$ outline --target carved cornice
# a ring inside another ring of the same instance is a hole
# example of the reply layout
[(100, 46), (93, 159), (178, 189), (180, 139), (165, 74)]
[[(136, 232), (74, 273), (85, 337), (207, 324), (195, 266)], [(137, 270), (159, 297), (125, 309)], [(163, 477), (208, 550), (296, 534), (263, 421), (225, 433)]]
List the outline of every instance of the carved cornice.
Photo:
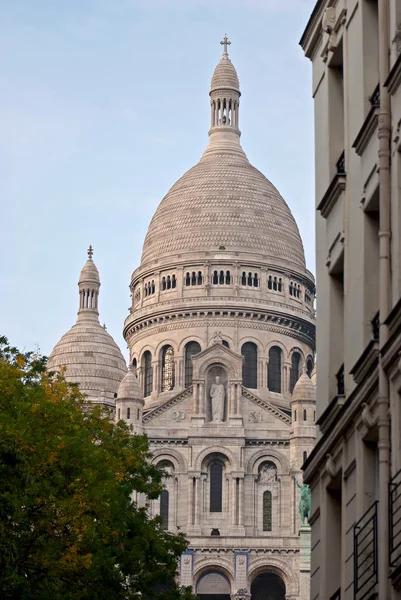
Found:
[[(125, 340), (129, 343), (134, 335), (136, 341), (153, 334), (167, 331), (197, 327), (204, 328), (207, 324), (215, 327), (238, 326), (238, 322), (245, 322), (247, 328), (251, 328), (273, 332), (294, 338), (314, 348), (315, 344), (315, 325), (297, 317), (256, 311), (218, 311), (214, 310), (196, 313), (181, 311), (176, 313), (150, 318), (144, 321), (128, 324), (124, 331)], [(144, 330), (144, 336), (139, 335)], [(215, 320), (216, 316), (219, 320)]]
[(327, 218), (331, 212), (337, 201), (345, 189), (346, 183), (346, 176), (342, 174), (336, 174), (332, 180), (323, 197), (316, 209), (321, 212), (322, 217)]
[(358, 155), (362, 156), (363, 153), (373, 135), (377, 129), (379, 112), (379, 106), (372, 106), (352, 146), (355, 150)]

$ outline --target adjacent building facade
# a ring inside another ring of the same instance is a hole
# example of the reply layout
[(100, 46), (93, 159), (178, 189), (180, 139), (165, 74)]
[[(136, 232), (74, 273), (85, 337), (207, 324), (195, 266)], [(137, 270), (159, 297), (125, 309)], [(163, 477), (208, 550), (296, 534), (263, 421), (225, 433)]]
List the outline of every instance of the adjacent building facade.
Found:
[[(310, 526), (301, 523), (298, 511), (301, 467), (315, 444), (315, 387), (313, 381), (315, 337), (314, 278), (306, 267), (302, 241), (291, 211), (272, 183), (250, 164), (240, 144), (240, 91), (237, 73), (227, 53), (228, 38), (223, 39), (223, 53), (211, 81), (209, 144), (199, 162), (174, 184), (155, 211), (146, 236), (140, 266), (133, 272), (130, 284), (132, 303), (123, 331), (130, 352), (129, 370), (125, 375), (116, 356), (105, 356), (104, 346), (98, 348), (103, 360), (86, 347), (94, 322), (98, 322), (96, 286), (90, 286), (88, 271), (93, 271), (91, 255), (81, 275), (79, 323), (88, 322), (87, 338), (73, 328), (56, 346), (48, 362), (51, 369), (67, 364), (66, 376), (79, 381), (90, 399), (114, 398), (116, 420), (124, 419), (134, 432), (148, 435), (154, 461), (170, 472), (162, 496), (150, 504), (151, 513), (161, 515), (166, 530), (187, 532), (191, 547), (181, 558), (180, 583), (191, 586), (200, 597), (239, 598), (266, 600), (308, 600)], [(100, 380), (106, 363), (111, 383)], [(94, 371), (99, 382), (88, 383)], [(122, 382), (115, 388), (115, 378)]]
[(315, 119), (316, 220), (317, 259), (317, 412), (320, 435), (317, 445), (304, 466), (304, 477), (312, 489), (312, 536), (311, 599), (400, 598), (401, 534), (400, 368), (401, 332), (401, 226), (400, 179), (401, 175), (400, 140), (401, 108), (401, 3), (397, 0), (318, 0), (300, 42), (312, 64)]

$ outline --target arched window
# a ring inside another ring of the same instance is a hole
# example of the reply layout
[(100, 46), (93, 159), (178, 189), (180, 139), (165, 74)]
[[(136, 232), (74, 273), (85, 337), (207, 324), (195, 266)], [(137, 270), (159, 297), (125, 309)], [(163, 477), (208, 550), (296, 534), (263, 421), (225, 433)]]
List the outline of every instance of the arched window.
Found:
[(176, 277), (173, 273), (172, 278), (172, 288), (176, 288)]
[(263, 494), (263, 531), (272, 531), (272, 495), (270, 491), (265, 491)]
[(155, 284), (154, 280), (152, 280), (151, 285), (151, 293), (154, 294), (155, 292)]
[(210, 512), (222, 512), (222, 492), (223, 472), (223, 468), (221, 462), (213, 462), (210, 467)]
[(281, 350), (278, 346), (273, 346), (269, 351), (268, 378), (268, 387), (270, 391), (277, 393), (281, 393)]
[(242, 285), (246, 285), (246, 274), (244, 271), (242, 274), (241, 283)]
[(253, 281), (253, 285), (254, 287), (258, 287), (259, 284), (258, 275), (256, 272), (254, 275)]
[(231, 278), (230, 271), (227, 271), (226, 274), (226, 279), (225, 283), (229, 285), (231, 281)]
[(307, 452), (305, 451), (303, 451), (303, 461), (304, 463), (307, 459)]
[(298, 380), (299, 376), (299, 370), (301, 355), (297, 352), (293, 352), (291, 359), (290, 380), (290, 393), (292, 393), (294, 389), (295, 385)]
[(135, 357), (132, 362), (132, 367), (134, 375), (137, 376), (137, 360)]
[(161, 492), (160, 499), (160, 516), (162, 520), (162, 529), (166, 530), (168, 529), (169, 503), (169, 493), (166, 489)]
[(162, 279), (162, 284), (161, 286), (163, 292), (166, 288), (166, 279), (164, 276)]
[(311, 378), (313, 370), (313, 362), (311, 358), (308, 358), (307, 360), (307, 364), (306, 369), (308, 376)]
[(167, 289), (171, 289), (171, 279), (169, 275), (167, 277)]
[(185, 284), (186, 286), (190, 286), (191, 283), (190, 274), (188, 271), (186, 274), (185, 280)]
[(222, 345), (228, 348), (229, 348), (229, 344), (228, 341), (224, 340), (222, 340)]
[(272, 276), (270, 275), (268, 279), (268, 289), (272, 290), (273, 285), (272, 282)]
[(199, 343), (195, 341), (190, 341), (192, 342), (187, 343), (185, 347), (185, 387), (191, 386), (193, 377), (193, 372), (192, 357), (197, 354), (201, 352), (201, 348)]
[(293, 293), (293, 285), (292, 280), (289, 285), (289, 293), (292, 297)]
[(250, 342), (246, 342), (241, 349), (241, 353), (244, 358), (243, 363), (242, 373), (243, 385), (249, 388), (257, 388), (257, 347), (254, 343)]
[(213, 276), (213, 284), (218, 284), (218, 272), (216, 271), (214, 271)]
[(276, 291), (277, 291), (277, 277), (274, 277), (273, 284), (273, 290)]
[(192, 272), (191, 281), (191, 285), (196, 285), (196, 272)]
[(247, 284), (250, 286), (252, 286), (252, 274), (250, 271), (248, 274)]
[(162, 348), (162, 353), (161, 360), (162, 366), (161, 391), (169, 391), (174, 389), (175, 381), (175, 370), (174, 355), (174, 351), (172, 347), (167, 345)]
[(147, 283), (146, 285), (145, 283), (144, 290), (144, 296), (146, 297), (148, 293)]
[(307, 421), (307, 412), (304, 408), (303, 415), (303, 420), (306, 421)]
[(219, 284), (224, 284), (224, 271), (221, 270), (219, 276)]
[(126, 415), (127, 420), (130, 420), (130, 407), (127, 407), (127, 417)]
[(198, 285), (202, 285), (203, 278), (202, 273), (201, 271), (198, 272), (197, 283)]
[(143, 383), (144, 395), (146, 397), (152, 393), (153, 380), (152, 357), (150, 351), (146, 351), (143, 356), (142, 359)]
[(278, 291), (281, 292), (282, 292), (283, 286), (282, 280), (283, 279), (279, 278), (278, 287)]

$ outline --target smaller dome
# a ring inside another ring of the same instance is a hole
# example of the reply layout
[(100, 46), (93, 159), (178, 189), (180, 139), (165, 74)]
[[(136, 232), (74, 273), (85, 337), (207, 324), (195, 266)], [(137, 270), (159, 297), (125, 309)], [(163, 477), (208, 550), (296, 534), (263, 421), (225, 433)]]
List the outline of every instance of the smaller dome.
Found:
[(236, 70), (228, 56), (229, 55), (223, 54), (223, 55), (216, 67), (212, 77), (211, 84), (211, 92), (218, 89), (233, 89), (239, 92), (239, 81), (238, 76)]
[(294, 388), (292, 395), (292, 402), (297, 401), (303, 401), (307, 400), (316, 401), (316, 389), (314, 384), (305, 371), (300, 377), (297, 382)]
[(100, 285), (100, 278), (98, 270), (96, 266), (91, 257), (86, 261), (80, 273), (78, 284), (95, 283)]
[(140, 387), (139, 382), (133, 371), (134, 370), (130, 367), (128, 371), (122, 380), (119, 386), (117, 394), (117, 399), (143, 399), (143, 394)]

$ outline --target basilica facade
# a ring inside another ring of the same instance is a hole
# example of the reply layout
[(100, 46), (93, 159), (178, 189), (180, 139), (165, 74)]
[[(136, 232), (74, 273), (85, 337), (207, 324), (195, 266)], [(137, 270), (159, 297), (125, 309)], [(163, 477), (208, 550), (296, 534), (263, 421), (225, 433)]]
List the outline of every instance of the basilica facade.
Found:
[(200, 597), (250, 598), (257, 600), (309, 599), (309, 527), (298, 514), (301, 467), (315, 444), (315, 388), (313, 380), (315, 339), (314, 278), (306, 268), (302, 241), (291, 211), (272, 183), (250, 164), (239, 142), (240, 90), (237, 73), (228, 55), (228, 39), (224, 37), (222, 55), (211, 81), (209, 143), (200, 161), (173, 185), (153, 215), (144, 243), (141, 263), (132, 275), (130, 285), (132, 304), (123, 329), (130, 355), (128, 371), (120, 351), (98, 319), (99, 276), (90, 250), (79, 280), (79, 307), (77, 324), (57, 343), (49, 359), (49, 370), (66, 366), (66, 377), (78, 383), (90, 400), (106, 405), (130, 425), (133, 434), (147, 434), (154, 461), (169, 472), (162, 495), (148, 507), (152, 514), (160, 514), (165, 529), (185, 532), (191, 542), (180, 563), (180, 584), (191, 586)]

